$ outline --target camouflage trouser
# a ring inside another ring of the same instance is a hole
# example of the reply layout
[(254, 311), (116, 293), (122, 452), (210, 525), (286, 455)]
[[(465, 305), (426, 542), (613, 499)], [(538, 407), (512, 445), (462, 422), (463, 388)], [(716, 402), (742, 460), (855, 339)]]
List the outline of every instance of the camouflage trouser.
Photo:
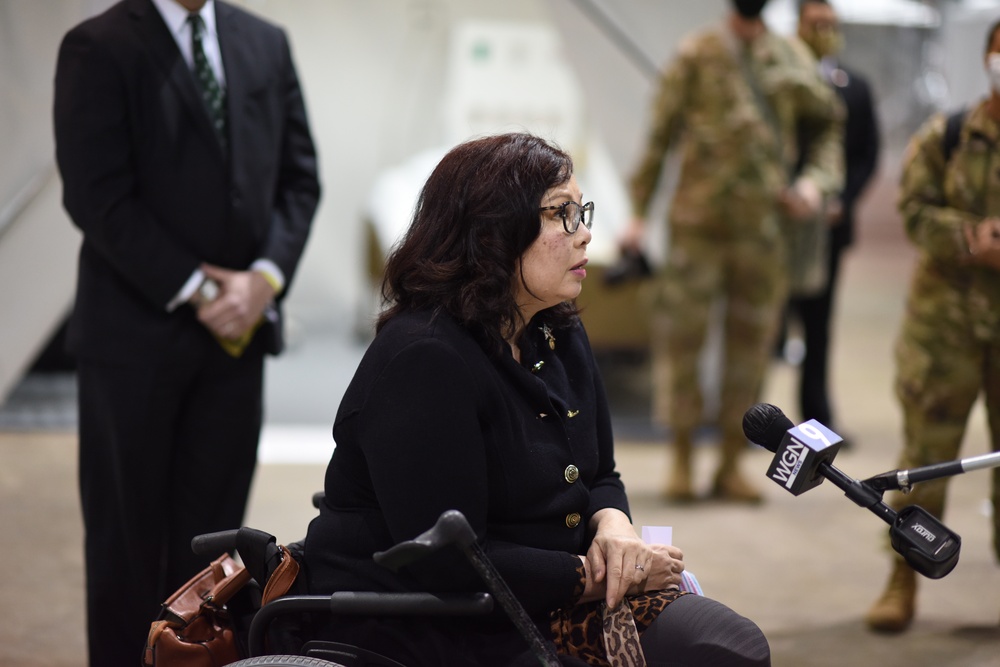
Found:
[(720, 389), (719, 425), (725, 440), (742, 439), (742, 416), (758, 398), (787, 288), (784, 248), (777, 234), (748, 235), (744, 238), (720, 238), (720, 234), (687, 227), (676, 227), (672, 230), (668, 260), (658, 287), (658, 298), (652, 324), (653, 341), (654, 407), (657, 417), (665, 421), (678, 433), (689, 433), (701, 422), (704, 401), (699, 383), (699, 357), (706, 341), (713, 305), (724, 298), (722, 375)]
[[(988, 343), (975, 339), (969, 331), (936, 318), (931, 323), (908, 318), (896, 346), (897, 377), (896, 392), (903, 411), (905, 444), (899, 463), (900, 469), (928, 465), (958, 458), (970, 411), (981, 392), (985, 399), (992, 451), (1000, 451), (1000, 343)], [(910, 505), (919, 505), (939, 517), (943, 515), (949, 478), (915, 484), (910, 494), (893, 493), (889, 503), (897, 509)], [(1000, 560), (1000, 467), (992, 470), (992, 491), (995, 553)]]

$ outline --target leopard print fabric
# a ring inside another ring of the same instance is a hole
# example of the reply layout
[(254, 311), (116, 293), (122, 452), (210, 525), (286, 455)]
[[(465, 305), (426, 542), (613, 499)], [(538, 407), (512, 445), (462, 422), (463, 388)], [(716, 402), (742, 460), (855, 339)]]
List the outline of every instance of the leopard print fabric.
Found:
[(602, 605), (603, 625), (603, 636), (607, 661), (613, 667), (646, 667), (645, 657), (639, 641), (639, 637), (630, 606), (622, 603), (613, 609)]
[[(606, 648), (604, 603), (600, 600), (559, 609), (550, 614), (550, 634), (558, 652), (578, 658), (595, 667), (614, 667), (633, 664), (625, 662), (611, 662)], [(625, 601), (632, 616), (639, 637), (670, 603), (687, 593), (676, 590), (664, 590), (626, 597)], [(624, 640), (616, 640), (613, 633), (608, 643), (618, 646), (625, 646)], [(582, 562), (578, 570), (583, 582), (584, 572)], [(610, 629), (616, 628), (613, 621)]]

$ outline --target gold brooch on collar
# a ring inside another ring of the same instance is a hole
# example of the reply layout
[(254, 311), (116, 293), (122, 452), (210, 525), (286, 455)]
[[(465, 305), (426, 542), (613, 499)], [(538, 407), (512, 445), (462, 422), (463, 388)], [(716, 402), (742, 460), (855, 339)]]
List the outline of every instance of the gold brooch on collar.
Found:
[(555, 338), (548, 324), (543, 324), (540, 328), (546, 341), (547, 341), (548, 345), (551, 350), (555, 350)]

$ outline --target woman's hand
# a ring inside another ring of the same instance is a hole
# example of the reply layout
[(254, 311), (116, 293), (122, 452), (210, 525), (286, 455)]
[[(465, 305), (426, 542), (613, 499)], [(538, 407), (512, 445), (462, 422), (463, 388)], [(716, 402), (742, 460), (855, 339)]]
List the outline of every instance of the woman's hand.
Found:
[(681, 581), (681, 574), (684, 570), (683, 553), (678, 547), (669, 545), (655, 544), (649, 546), (653, 557), (650, 564), (647, 568), (646, 578), (635, 592), (643, 592), (661, 590), (672, 588), (679, 588)]
[(592, 518), (590, 524), (595, 534), (585, 560), (587, 583), (584, 598), (599, 599), (602, 587), (606, 603), (613, 608), (618, 605), (626, 594), (665, 589), (680, 584), (680, 574), (684, 569), (682, 552), (678, 548), (665, 545), (648, 545), (638, 538), (627, 516), (618, 510), (610, 509), (599, 510)]

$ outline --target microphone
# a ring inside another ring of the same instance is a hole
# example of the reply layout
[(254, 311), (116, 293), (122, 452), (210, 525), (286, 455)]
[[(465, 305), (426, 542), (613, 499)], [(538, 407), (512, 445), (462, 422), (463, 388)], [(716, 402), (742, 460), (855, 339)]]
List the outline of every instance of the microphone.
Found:
[(843, 490), (848, 497), (858, 505), (871, 510), (889, 523), (896, 517), (894, 511), (882, 503), (882, 495), (836, 468), (832, 463), (842, 444), (842, 438), (816, 420), (810, 420), (798, 426), (794, 425), (780, 409), (771, 404), (759, 403), (748, 409), (743, 418), (743, 431), (748, 440), (776, 454), (766, 474), (769, 478), (796, 496), (816, 487), (826, 478)]
[(819, 485), (824, 479), (828, 479), (845, 493), (855, 504), (870, 510), (888, 524), (892, 546), (914, 570), (932, 579), (942, 578), (956, 566), (962, 540), (922, 507), (912, 505), (897, 513), (882, 501), (882, 493), (870, 483), (854, 479), (833, 466), (832, 462), (843, 442), (841, 437), (816, 420), (810, 420), (796, 427), (775, 405), (760, 403), (749, 408), (743, 417), (743, 431), (748, 440), (775, 453), (767, 473), (768, 477), (791, 493), (797, 496)]

